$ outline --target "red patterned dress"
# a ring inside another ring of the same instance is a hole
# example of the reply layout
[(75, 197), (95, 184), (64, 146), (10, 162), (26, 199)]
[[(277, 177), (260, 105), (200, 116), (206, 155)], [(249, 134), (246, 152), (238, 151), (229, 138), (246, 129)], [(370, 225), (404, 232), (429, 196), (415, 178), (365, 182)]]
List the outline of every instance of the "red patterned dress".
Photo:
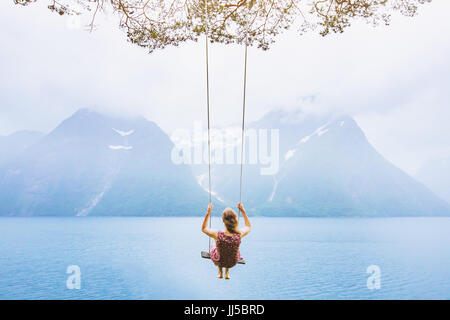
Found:
[(241, 234), (234, 234), (230, 236), (226, 235), (223, 231), (218, 231), (218, 238), (216, 241), (215, 245), (213, 244), (210, 254), (211, 259), (217, 267), (230, 268), (236, 265), (241, 258), (239, 248), (241, 241)]

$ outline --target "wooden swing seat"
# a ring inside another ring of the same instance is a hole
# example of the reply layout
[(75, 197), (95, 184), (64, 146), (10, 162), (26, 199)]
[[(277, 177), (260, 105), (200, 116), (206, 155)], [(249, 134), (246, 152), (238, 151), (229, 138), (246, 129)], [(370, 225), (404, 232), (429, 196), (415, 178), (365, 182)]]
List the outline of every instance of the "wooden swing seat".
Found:
[[(210, 255), (209, 252), (203, 251), (201, 251), (201, 257), (206, 259), (210, 259)], [(240, 259), (238, 262), (238, 264), (246, 264), (246, 261), (244, 259)]]

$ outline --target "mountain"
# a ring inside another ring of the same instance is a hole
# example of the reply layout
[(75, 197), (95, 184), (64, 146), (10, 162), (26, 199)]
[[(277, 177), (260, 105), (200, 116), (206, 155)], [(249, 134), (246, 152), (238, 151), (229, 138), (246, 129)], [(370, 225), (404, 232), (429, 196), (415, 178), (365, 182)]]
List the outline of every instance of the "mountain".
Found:
[(11, 216), (81, 216), (92, 215), (151, 216), (198, 215), (199, 204), (207, 203), (207, 195), (197, 184), (189, 167), (182, 165), (174, 165), (169, 157), (173, 145), (170, 139), (156, 124), (141, 117), (131, 118), (110, 117), (84, 108), (61, 123), (57, 128), (15, 157), (14, 161), (2, 166), (0, 170), (0, 193), (2, 197), (0, 204), (0, 214)]
[[(127, 118), (113, 117), (82, 108), (47, 135), (34, 132), (22, 132), (6, 137), (0, 137), (0, 146), (3, 150), (0, 163), (0, 215), (9, 216), (120, 216), (187, 216), (203, 214), (208, 200), (206, 189), (207, 173), (205, 164), (195, 166), (177, 165), (172, 162), (171, 155), (174, 145), (167, 135), (154, 123), (142, 117)], [(439, 216), (450, 215), (450, 205), (438, 197), (426, 187), (384, 159), (370, 144), (362, 131), (351, 117), (316, 116), (295, 112), (273, 111), (248, 126), (245, 157), (256, 162), (244, 164), (242, 200), (250, 214), (272, 216)], [(238, 164), (224, 165), (212, 164), (212, 185), (216, 213), (226, 205), (234, 207), (239, 200), (239, 186), (240, 168)], [(449, 170), (431, 163), (421, 176), (437, 178)], [(196, 172), (198, 183), (192, 172)], [(239, 144), (232, 146), (239, 149)], [(443, 185), (442, 190), (449, 190)]]
[(416, 178), (428, 187), (439, 196), (443, 199), (450, 203), (450, 158), (446, 157), (441, 157), (432, 159), (424, 164), (418, 171)]
[(34, 131), (19, 131), (8, 136), (0, 136), (0, 151), (1, 149), (0, 158), (0, 165), (12, 160), (16, 156), (23, 152), (29, 147), (38, 141), (44, 134), (40, 132)]
[[(279, 171), (273, 175), (262, 175), (261, 169), (268, 166), (259, 164), (244, 164), (243, 201), (250, 212), (257, 215), (278, 216), (364, 216), (368, 217), (391, 216), (435, 216), (450, 215), (450, 206), (423, 185), (412, 178), (385, 159), (372, 147), (355, 121), (349, 116), (338, 117), (306, 115), (300, 112), (273, 111), (249, 126), (249, 130), (262, 130), (279, 129)], [(239, 165), (213, 165), (213, 190), (226, 204), (233, 204), (239, 200)], [(251, 145), (245, 150), (249, 154)]]

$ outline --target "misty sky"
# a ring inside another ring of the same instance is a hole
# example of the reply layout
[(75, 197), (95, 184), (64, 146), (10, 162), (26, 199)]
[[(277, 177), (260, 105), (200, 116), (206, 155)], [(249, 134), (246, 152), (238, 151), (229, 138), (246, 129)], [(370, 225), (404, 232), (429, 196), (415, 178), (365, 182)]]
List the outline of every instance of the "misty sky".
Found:
[[(423, 162), (431, 158), (450, 155), (450, 25), (448, 21), (450, 1), (436, 0), (423, 6), (415, 18), (397, 17), (390, 27), (373, 28), (363, 23), (355, 25), (344, 34), (323, 38), (312, 33), (302, 36), (294, 29), (281, 36), (271, 50), (264, 52), (252, 47), (249, 52), (248, 91), (248, 121), (256, 120), (271, 109), (294, 109), (301, 108), (307, 112), (323, 112), (346, 113), (354, 116), (372, 144), (389, 160), (410, 174), (414, 174)], [(76, 18), (60, 17), (39, 5), (24, 7), (14, 5), (12, 0), (0, 2), (0, 135), (6, 135), (18, 130), (30, 129), (48, 132), (79, 108), (87, 107), (110, 113), (129, 114), (141, 114), (157, 123), (168, 133), (181, 128), (192, 129), (193, 121), (206, 121), (205, 90), (204, 42), (186, 44), (148, 55), (145, 50), (127, 43), (124, 32), (119, 30), (113, 17), (100, 18), (98, 30), (90, 34), (80, 27), (85, 21)], [(242, 92), (243, 48), (238, 46), (213, 45), (211, 49), (211, 109), (213, 126), (237, 125), (240, 121)]]

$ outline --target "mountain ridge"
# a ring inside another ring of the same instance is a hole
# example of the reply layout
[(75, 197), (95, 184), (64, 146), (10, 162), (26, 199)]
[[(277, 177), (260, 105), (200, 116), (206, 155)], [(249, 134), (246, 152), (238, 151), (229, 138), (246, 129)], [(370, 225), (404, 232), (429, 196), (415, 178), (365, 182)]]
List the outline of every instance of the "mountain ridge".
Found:
[[(377, 216), (449, 216), (450, 207), (433, 194), (430, 190), (385, 159), (370, 143), (354, 119), (347, 115), (331, 116), (305, 115), (298, 111), (291, 112), (273, 111), (248, 127), (260, 129), (268, 129), (278, 128), (280, 132), (280, 170), (275, 176), (263, 176), (260, 172), (261, 166), (244, 165), (244, 180), (243, 187), (244, 201), (254, 214), (272, 216), (360, 216), (364, 217)], [(228, 177), (237, 177), (238, 165), (214, 169), (213, 190), (227, 203), (235, 197), (237, 181)]]
[[(15, 216), (199, 216), (203, 215), (208, 201), (207, 187), (201, 185), (204, 166), (199, 169), (186, 164), (174, 165), (170, 157), (173, 143), (157, 124), (140, 116), (127, 118), (105, 115), (89, 109), (80, 109), (49, 133), (39, 137), (37, 133), (35, 141), (6, 161), (0, 162), (0, 215)], [(348, 115), (332, 116), (309, 115), (296, 111), (290, 113), (279, 110), (269, 113), (249, 125), (249, 129), (279, 129), (279, 171), (274, 175), (261, 175), (262, 164), (244, 164), (243, 200), (249, 214), (267, 216), (290, 216), (339, 217), (354, 216), (369, 217), (392, 216), (450, 216), (450, 206), (433, 194), (430, 190), (385, 159), (370, 143), (354, 119)], [(234, 207), (239, 195), (239, 165), (220, 166), (215, 164), (212, 168), (213, 196), (216, 210), (221, 210), (228, 204)], [(198, 182), (192, 173), (197, 172)]]
[[(141, 216), (162, 215), (175, 215), (179, 212), (183, 212), (187, 215), (194, 215), (197, 209), (195, 203), (206, 201), (207, 195), (195, 182), (189, 168), (185, 166), (174, 166), (170, 160), (170, 154), (173, 144), (169, 137), (154, 123), (142, 117), (124, 118), (107, 116), (88, 109), (82, 109), (63, 121), (56, 128), (25, 151), (14, 161), (0, 170), (0, 191), (6, 198), (0, 205), (0, 215), (26, 216), (125, 215)], [(173, 194), (160, 192), (165, 188), (173, 189)]]

